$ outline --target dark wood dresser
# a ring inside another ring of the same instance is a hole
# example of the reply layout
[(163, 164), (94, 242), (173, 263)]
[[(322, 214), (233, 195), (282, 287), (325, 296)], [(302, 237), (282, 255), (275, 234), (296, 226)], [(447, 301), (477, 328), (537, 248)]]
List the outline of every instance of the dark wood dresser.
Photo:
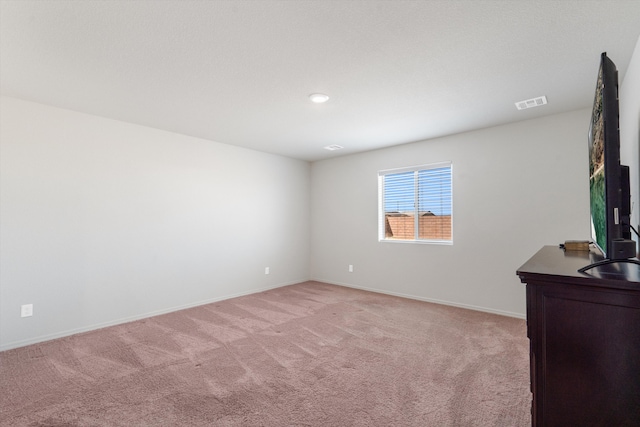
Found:
[(594, 268), (585, 274), (576, 270), (603, 258), (594, 252), (567, 252), (555, 246), (545, 246), (516, 271), (522, 282), (526, 284), (527, 333), (530, 340), (530, 359), (532, 402), (532, 425), (537, 427), (568, 426), (640, 426), (640, 265), (619, 263)]

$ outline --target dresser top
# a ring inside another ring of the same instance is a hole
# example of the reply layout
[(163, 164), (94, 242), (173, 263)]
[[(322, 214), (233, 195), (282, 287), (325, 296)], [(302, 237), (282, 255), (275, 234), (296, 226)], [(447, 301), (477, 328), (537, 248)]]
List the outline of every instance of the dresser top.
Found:
[(579, 273), (579, 269), (588, 265), (602, 260), (603, 256), (593, 250), (588, 252), (584, 251), (566, 251), (556, 246), (545, 246), (516, 271), (522, 282), (527, 283), (533, 280), (540, 281), (581, 284), (589, 286), (605, 287), (623, 289), (636, 289), (640, 292), (640, 265), (622, 262), (618, 262), (593, 268), (584, 273)]

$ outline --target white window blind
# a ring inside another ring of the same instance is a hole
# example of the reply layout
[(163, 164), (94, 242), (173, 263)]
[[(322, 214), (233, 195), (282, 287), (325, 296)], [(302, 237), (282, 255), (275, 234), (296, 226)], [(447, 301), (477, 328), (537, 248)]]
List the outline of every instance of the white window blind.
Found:
[(380, 171), (378, 175), (379, 179), (379, 241), (411, 241), (425, 243), (452, 243), (452, 162), (446, 162), (399, 169)]

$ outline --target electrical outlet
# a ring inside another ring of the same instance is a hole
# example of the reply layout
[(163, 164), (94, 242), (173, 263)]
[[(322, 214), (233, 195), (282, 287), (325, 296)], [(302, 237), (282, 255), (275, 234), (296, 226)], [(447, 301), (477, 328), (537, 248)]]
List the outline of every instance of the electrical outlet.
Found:
[(269, 267), (265, 267), (265, 275), (269, 275), (270, 273), (270, 269)]
[(354, 271), (353, 266), (354, 265), (349, 265), (348, 267), (348, 271), (351, 273)]
[(29, 317), (33, 315), (33, 304), (26, 304), (21, 306), (21, 317)]

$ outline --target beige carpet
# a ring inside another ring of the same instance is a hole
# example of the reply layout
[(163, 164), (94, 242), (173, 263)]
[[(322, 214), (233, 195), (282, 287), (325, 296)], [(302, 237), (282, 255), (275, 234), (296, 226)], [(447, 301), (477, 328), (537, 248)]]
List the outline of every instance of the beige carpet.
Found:
[(0, 353), (0, 426), (401, 426), (530, 426), (530, 408), (528, 344), (524, 320), (438, 305), (319, 283), (307, 282)]

